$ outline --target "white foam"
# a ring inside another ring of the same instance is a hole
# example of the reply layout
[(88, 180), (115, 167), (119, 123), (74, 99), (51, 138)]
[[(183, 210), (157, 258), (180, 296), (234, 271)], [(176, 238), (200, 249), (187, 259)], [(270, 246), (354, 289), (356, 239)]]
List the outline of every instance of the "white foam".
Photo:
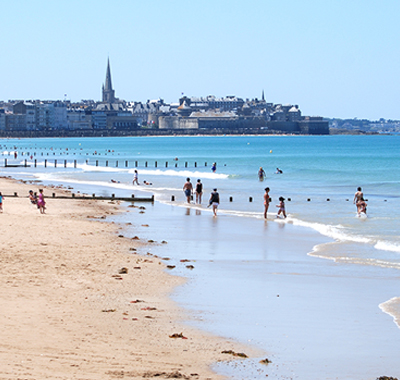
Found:
[(398, 328), (400, 328), (400, 297), (394, 297), (389, 300), (380, 304), (379, 307), (383, 312), (391, 316), (393, 319)]
[(374, 246), (375, 249), (388, 251), (395, 252), (399, 252), (400, 254), (400, 245), (394, 243), (378, 240), (376, 244)]

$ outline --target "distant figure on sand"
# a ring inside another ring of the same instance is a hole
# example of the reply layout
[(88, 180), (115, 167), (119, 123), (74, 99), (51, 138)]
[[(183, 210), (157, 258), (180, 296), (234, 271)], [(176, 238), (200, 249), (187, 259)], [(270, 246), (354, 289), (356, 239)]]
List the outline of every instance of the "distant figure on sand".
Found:
[(214, 174), (216, 171), (216, 165), (218, 165), (214, 162), (212, 165), (211, 169)]
[(266, 189), (265, 187), (264, 202), (264, 218), (267, 219), (267, 214), (269, 206), (270, 201), (269, 192), (270, 190), (268, 186)]
[(136, 183), (138, 185), (139, 185), (138, 176), (138, 172), (135, 168), (134, 172), (133, 185)]
[(201, 204), (202, 197), (203, 191), (203, 184), (202, 184), (200, 179), (198, 179), (197, 182), (195, 190), (196, 196), (196, 202), (197, 204)]
[(265, 176), (266, 178), (266, 174), (262, 167), (260, 167), (258, 173), (258, 177), (260, 181), (263, 181), (264, 179)]
[(37, 200), (36, 193), (35, 195), (31, 189), (29, 192), (29, 199), (32, 204), (36, 205), (37, 204)]
[(367, 204), (362, 196), (361, 199), (356, 203), (358, 211), (358, 214), (360, 217), (361, 213), (367, 214)]
[(46, 209), (45, 204), (46, 204), (44, 198), (43, 189), (39, 189), (39, 193), (37, 201), (37, 206), (40, 211), (41, 214), (44, 214)]
[(362, 188), (358, 186), (357, 191), (354, 196), (353, 203), (354, 204), (356, 205), (357, 209), (357, 213), (360, 214), (359, 206), (358, 204), (361, 200), (362, 197), (363, 199), (363, 195)]
[(0, 194), (0, 212), (3, 212), (3, 197), (1, 191)]
[(277, 219), (282, 212), (283, 217), (286, 218), (285, 205), (284, 200), (285, 202), (285, 198), (281, 197), (279, 198), (280, 204), (275, 206), (279, 208), (277, 215)]
[(217, 210), (220, 202), (219, 193), (217, 192), (217, 188), (215, 188), (211, 194), (208, 207), (211, 206), (215, 217), (216, 215), (217, 217)]
[(186, 182), (183, 187), (183, 190), (187, 199), (187, 203), (191, 203), (191, 197), (193, 189), (192, 183), (190, 182), (190, 178), (188, 178), (187, 177)]

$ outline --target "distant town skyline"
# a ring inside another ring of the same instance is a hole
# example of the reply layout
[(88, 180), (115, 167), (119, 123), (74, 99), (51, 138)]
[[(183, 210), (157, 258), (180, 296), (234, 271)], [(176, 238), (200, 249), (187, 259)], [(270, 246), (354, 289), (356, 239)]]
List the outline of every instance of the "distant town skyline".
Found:
[(101, 100), (105, 66), (110, 58), (115, 96), (128, 101), (143, 101), (162, 98), (167, 102), (177, 102), (183, 93), (189, 97), (213, 95), (220, 97), (235, 95), (242, 98), (260, 98), (264, 89), (266, 102), (300, 104), (304, 114), (328, 117), (370, 119), (400, 119), (400, 110), (397, 104), (397, 95), (400, 84), (399, 67), (399, 25), (397, 19), (400, 9), (400, 2), (393, 0), (382, 2), (367, 0), (341, 1), (304, 1), (288, 0), (284, 2), (265, 0), (188, 2), (152, 0), (146, 2), (123, 0), (111, 3), (101, 0), (59, 2), (47, 1), (30, 2), (29, 1), (3, 2), (0, 17), (0, 27), (5, 37), (2, 42), (3, 58), (0, 62), (0, 100), (17, 99), (69, 99), (75, 102), (85, 99)]

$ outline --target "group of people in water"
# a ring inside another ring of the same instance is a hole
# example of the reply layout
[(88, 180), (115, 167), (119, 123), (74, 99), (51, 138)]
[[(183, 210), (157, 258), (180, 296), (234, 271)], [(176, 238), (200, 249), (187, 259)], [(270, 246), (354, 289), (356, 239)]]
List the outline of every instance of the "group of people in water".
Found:
[[(187, 178), (185, 183), (183, 186), (183, 190), (186, 197), (187, 203), (191, 203), (192, 198), (194, 193), (196, 198), (195, 203), (200, 205), (202, 201), (203, 189), (203, 184), (199, 178), (194, 189), (192, 184), (190, 178)], [(214, 188), (210, 195), (208, 207), (212, 206), (214, 216), (217, 216), (217, 211), (220, 201), (219, 192), (218, 194), (217, 188)]]

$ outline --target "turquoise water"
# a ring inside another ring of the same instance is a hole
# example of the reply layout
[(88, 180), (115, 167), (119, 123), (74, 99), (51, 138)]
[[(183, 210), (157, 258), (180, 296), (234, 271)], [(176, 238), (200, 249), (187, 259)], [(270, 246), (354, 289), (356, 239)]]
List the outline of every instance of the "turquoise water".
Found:
[[(52, 183), (66, 183), (81, 191), (127, 195), (139, 190), (131, 185), (134, 167), (137, 163), (140, 181), (146, 180), (154, 185), (139, 187), (141, 191), (154, 193), (159, 201), (170, 202), (171, 196), (175, 196), (176, 204), (182, 203), (184, 199), (181, 189), (186, 177), (190, 177), (194, 183), (199, 177), (205, 185), (204, 204), (213, 188), (217, 187), (221, 196), (220, 210), (242, 217), (262, 218), (264, 188), (268, 185), (273, 200), (269, 212), (272, 219), (276, 210), (275, 205), (279, 196), (287, 198), (286, 206), (290, 222), (312, 228), (325, 235), (341, 242), (362, 243), (368, 264), (374, 263), (374, 259), (385, 259), (379, 265), (399, 266), (400, 243), (398, 237), (400, 227), (399, 182), (400, 175), (399, 156), (400, 136), (231, 136), (209, 137), (194, 137), (170, 137), (51, 139), (0, 139), (1, 158), (8, 158), (8, 163), (31, 164), (37, 159), (38, 168), (8, 168), (7, 173), (23, 178), (32, 177)], [(368, 219), (357, 218), (352, 199), (358, 185), (362, 187), (368, 203)], [(257, 172), (261, 165), (268, 175), (264, 182), (258, 181)], [(325, 249), (318, 254), (333, 257), (338, 260), (342, 258), (337, 252), (329, 252)], [(210, 169), (213, 162), (217, 162), (217, 173), (212, 173)], [(280, 175), (275, 174), (277, 166), (284, 172)], [(59, 161), (57, 169), (53, 168), (55, 158)], [(63, 168), (64, 160), (68, 160), (68, 169)], [(18, 156), (15, 161), (12, 154), (18, 150)], [(73, 169), (73, 160), (77, 160), (77, 169)], [(44, 159), (48, 159), (47, 168), (43, 167)], [(111, 178), (120, 182), (111, 185)]]
[[(240, 378), (260, 378), (259, 374), (304, 379), (339, 378), (343, 379), (372, 378), (398, 369), (400, 309), (398, 282), (400, 272), (399, 205), (400, 193), (399, 136), (266, 136), (85, 138), (79, 139), (0, 139), (0, 175), (72, 187), (74, 192), (123, 195), (140, 194), (155, 194), (155, 207), (148, 206), (145, 214), (122, 213), (115, 221), (134, 223), (133, 234), (145, 239), (168, 240), (168, 244), (150, 249), (154, 254), (170, 256), (177, 264), (176, 272), (192, 279), (173, 296), (176, 300), (198, 313), (201, 327), (222, 335), (253, 344), (271, 352), (273, 363), (281, 363), (262, 370), (257, 362), (240, 370)], [(205, 191), (203, 205), (187, 207), (182, 190), (186, 177), (203, 180)], [(358, 186), (362, 187), (368, 203), (368, 218), (358, 218), (352, 200)], [(221, 196), (218, 218), (213, 218), (206, 206), (210, 192), (216, 186)], [(263, 222), (263, 195), (265, 186), (270, 187), (271, 202), (267, 222)], [(287, 220), (275, 219), (279, 195), (286, 198)], [(140, 182), (150, 181), (152, 186), (133, 186), (132, 182), (136, 161)], [(230, 369), (219, 363), (218, 370), (238, 379), (237, 365)], [(179, 262), (183, 257), (195, 261), (195, 271), (189, 271)], [(11, 164), (31, 165), (27, 167), (2, 168), (4, 158)], [(261, 165), (268, 177), (261, 183), (256, 174)], [(217, 173), (210, 172), (212, 162), (217, 162)], [(149, 224), (151, 228), (141, 228), (142, 223)], [(274, 174), (278, 166), (283, 174)]]

